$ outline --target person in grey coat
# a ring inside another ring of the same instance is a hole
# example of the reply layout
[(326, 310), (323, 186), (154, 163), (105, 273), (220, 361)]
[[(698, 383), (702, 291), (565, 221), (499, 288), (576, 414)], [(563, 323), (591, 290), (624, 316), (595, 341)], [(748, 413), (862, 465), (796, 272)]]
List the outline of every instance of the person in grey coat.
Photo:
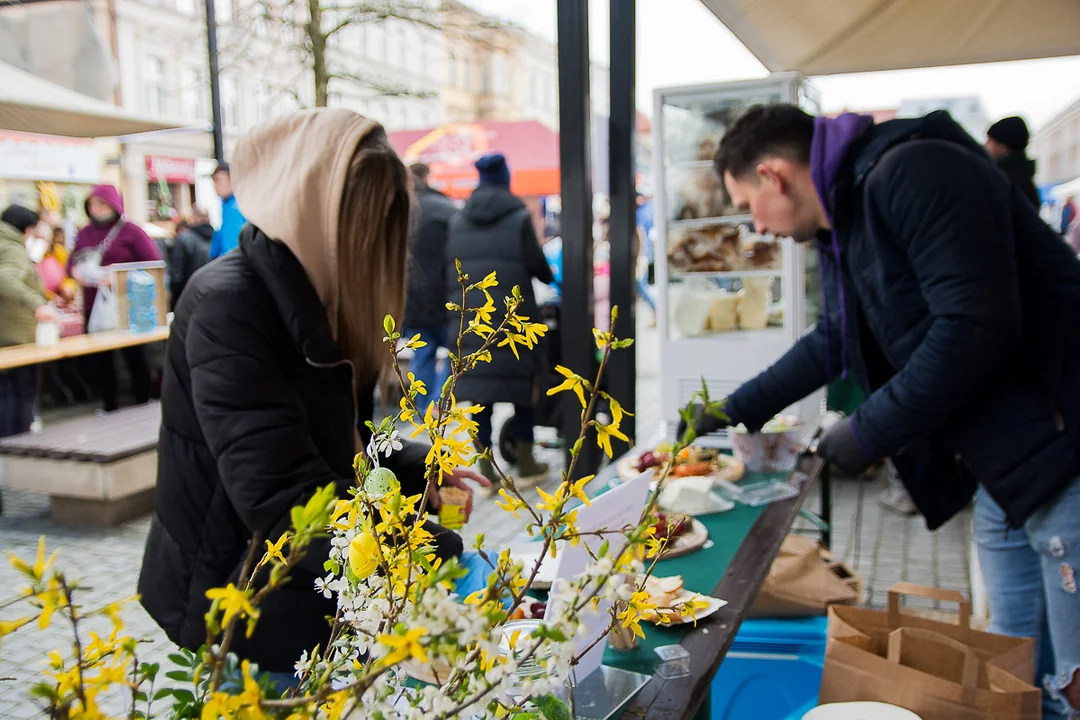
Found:
[[(499, 285), (492, 322), (494, 328), (501, 322), (504, 310), (502, 299), (515, 285), (520, 288), (524, 300), (518, 312), (535, 320), (539, 315), (532, 285), (533, 277), (548, 285), (553, 281), (552, 272), (541, 249), (531, 216), (524, 203), (510, 192), (510, 171), (503, 154), (491, 154), (479, 158), (475, 164), (479, 173), (479, 184), (463, 208), (449, 222), (446, 258), (447, 298), (449, 302), (461, 303), (455, 260), (460, 261), (462, 269), (475, 282), (496, 271)], [(456, 396), (483, 405), (485, 409), (475, 417), (479, 427), (477, 443), (486, 449), (492, 442), (492, 410), (495, 403), (504, 402), (514, 404), (514, 435), (517, 441), (518, 461), (516, 481), (527, 484), (541, 480), (547, 475), (548, 466), (537, 462), (533, 450), (533, 429), (542, 354), (536, 351), (521, 353), (519, 360), (508, 347), (492, 349), (492, 362), (480, 364), (461, 379), (456, 388)], [(474, 334), (466, 334), (462, 351), (469, 353), (481, 348), (482, 340)], [(495, 486), (497, 478), (489, 462), (481, 461), (480, 470)], [(470, 307), (484, 305), (481, 291), (474, 291), (467, 300)], [(454, 320), (448, 337), (456, 336), (459, 327)]]

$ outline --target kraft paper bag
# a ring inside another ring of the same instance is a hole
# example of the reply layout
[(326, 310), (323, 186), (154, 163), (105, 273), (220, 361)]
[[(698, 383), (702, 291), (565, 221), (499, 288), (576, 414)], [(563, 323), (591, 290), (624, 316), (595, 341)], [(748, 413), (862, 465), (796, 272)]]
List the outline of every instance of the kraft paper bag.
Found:
[[(1041, 690), (1031, 684), (1034, 676), (1034, 641), (1027, 638), (1013, 638), (970, 629), (970, 604), (957, 592), (897, 582), (889, 592), (889, 609), (885, 611), (838, 606), (830, 607), (827, 649), (819, 702), (879, 701), (899, 706), (918, 714), (924, 720), (1039, 720), (1041, 716)], [(958, 625), (899, 612), (900, 594), (960, 603)]]
[(813, 540), (794, 534), (786, 537), (754, 605), (748, 613), (748, 617), (803, 617), (824, 615), (829, 604), (856, 604), (862, 597), (862, 580), (860, 575), (841, 562), (837, 562)]

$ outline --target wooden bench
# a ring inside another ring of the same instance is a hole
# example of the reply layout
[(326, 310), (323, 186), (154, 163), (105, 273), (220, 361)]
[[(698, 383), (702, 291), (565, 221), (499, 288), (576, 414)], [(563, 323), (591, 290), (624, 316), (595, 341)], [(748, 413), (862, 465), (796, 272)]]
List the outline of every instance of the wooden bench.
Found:
[(6, 488), (49, 495), (52, 518), (58, 523), (105, 526), (114, 525), (153, 510), (157, 468), (157, 450), (161, 413), (158, 402), (99, 416), (82, 417), (50, 426), (40, 432), (14, 436), (0, 440), (0, 483)]

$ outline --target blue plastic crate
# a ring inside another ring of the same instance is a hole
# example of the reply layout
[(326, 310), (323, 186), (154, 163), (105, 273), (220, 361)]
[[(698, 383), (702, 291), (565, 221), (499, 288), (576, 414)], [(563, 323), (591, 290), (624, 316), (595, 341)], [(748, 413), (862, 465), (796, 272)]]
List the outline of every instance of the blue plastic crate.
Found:
[(751, 619), (743, 623), (711, 686), (711, 720), (799, 720), (808, 709), (814, 706), (819, 692), (827, 637), (827, 617), (790, 619)]

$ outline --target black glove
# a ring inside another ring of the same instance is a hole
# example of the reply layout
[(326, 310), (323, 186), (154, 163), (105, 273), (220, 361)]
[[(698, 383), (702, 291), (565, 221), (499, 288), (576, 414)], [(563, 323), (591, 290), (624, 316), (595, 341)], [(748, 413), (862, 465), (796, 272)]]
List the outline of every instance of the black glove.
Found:
[[(726, 417), (718, 417), (709, 413), (704, 413), (702, 404), (694, 404), (691, 408), (691, 416), (695, 421), (694, 429), (696, 437), (701, 437), (710, 433), (729, 427), (732, 422)], [(676, 441), (681, 441), (687, 429), (687, 424), (685, 418), (680, 418), (676, 436)]]
[(833, 464), (849, 477), (857, 477), (878, 460), (867, 454), (860, 445), (854, 432), (850, 418), (845, 418), (835, 424), (826, 431), (820, 440), (817, 450), (817, 454), (828, 462)]

